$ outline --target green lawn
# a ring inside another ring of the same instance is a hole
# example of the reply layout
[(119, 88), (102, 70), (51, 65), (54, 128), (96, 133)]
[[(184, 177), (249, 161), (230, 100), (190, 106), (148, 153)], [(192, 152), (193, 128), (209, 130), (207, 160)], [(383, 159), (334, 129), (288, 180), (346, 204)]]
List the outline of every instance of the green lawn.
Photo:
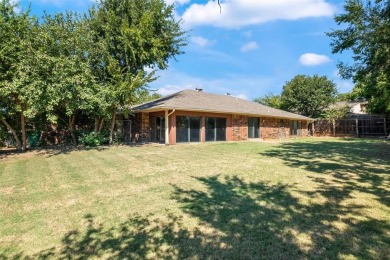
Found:
[(376, 140), (330, 139), (306, 139), (266, 143), (258, 142), (224, 143), (167, 146), (117, 147), (106, 149), (72, 150), (58, 149), (15, 155), (0, 155), (0, 248), (0, 258), (130, 258), (135, 259), (176, 258), (287, 259), (327, 258), (332, 259), (390, 259), (390, 142)]

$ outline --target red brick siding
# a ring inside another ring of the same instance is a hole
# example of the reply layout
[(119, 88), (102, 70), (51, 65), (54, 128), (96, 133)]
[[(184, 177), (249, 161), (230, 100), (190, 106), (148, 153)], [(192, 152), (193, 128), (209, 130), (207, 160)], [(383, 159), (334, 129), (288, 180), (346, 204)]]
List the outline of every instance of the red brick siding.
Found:
[(232, 115), (232, 140), (234, 141), (238, 141), (247, 140), (248, 138), (248, 117), (243, 115)]
[(141, 141), (149, 141), (150, 135), (150, 126), (149, 113), (141, 113)]
[(290, 135), (289, 120), (281, 120), (276, 118), (272, 118), (264, 117), (265, 118), (261, 118), (260, 126), (261, 136), (262, 139), (280, 139), (283, 135), (283, 131), (284, 133), (285, 138), (289, 138)]

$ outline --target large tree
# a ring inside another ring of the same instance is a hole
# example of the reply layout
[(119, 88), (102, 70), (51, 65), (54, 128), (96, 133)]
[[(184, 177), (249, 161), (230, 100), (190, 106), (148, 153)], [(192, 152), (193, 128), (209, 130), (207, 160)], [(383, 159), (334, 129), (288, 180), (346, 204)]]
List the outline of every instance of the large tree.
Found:
[(364, 1), (360, 0), (347, 0), (344, 6), (345, 13), (336, 16), (335, 19), (338, 25), (342, 25), (343, 28), (328, 33), (332, 40), (332, 47), (333, 53), (341, 53), (347, 50), (352, 50), (353, 64), (343, 63), (339, 63), (340, 74), (345, 78), (352, 79), (357, 83), (356, 90), (361, 96), (366, 98), (370, 101), (369, 108), (372, 112), (385, 113), (390, 113), (390, 0), (377, 0), (373, 1), (369, 0)]
[(297, 75), (290, 81), (286, 83), (281, 94), (282, 108), (308, 117), (316, 118), (321, 116), (329, 105), (335, 102), (337, 95), (336, 85), (325, 76), (321, 77), (317, 75), (311, 76), (301, 75)]
[(145, 67), (161, 69), (166, 69), (170, 58), (182, 53), (180, 49), (186, 42), (183, 32), (180, 27), (180, 21), (175, 20), (174, 5), (167, 5), (164, 0), (101, 0), (97, 6), (90, 9), (91, 30), (94, 34), (96, 45), (99, 51), (91, 51), (91, 55), (94, 55), (92, 67), (105, 96), (111, 116), (110, 144), (112, 142), (115, 123), (115, 116), (118, 109), (135, 101), (137, 91), (156, 79), (153, 74), (145, 71)]

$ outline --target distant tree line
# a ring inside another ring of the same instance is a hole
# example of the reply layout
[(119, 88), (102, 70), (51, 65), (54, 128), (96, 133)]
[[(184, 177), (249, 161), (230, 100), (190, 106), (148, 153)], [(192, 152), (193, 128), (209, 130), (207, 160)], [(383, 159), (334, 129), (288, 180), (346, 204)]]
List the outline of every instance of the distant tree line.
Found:
[(180, 22), (175, 20), (174, 6), (166, 4), (164, 0), (102, 0), (91, 6), (87, 12), (82, 14), (70, 12), (45, 15), (39, 19), (10, 0), (0, 0), (0, 139), (10, 132), (19, 150), (26, 150), (28, 131), (42, 131), (48, 124), (62, 124), (69, 130), (71, 142), (77, 144), (75, 124), (78, 117), (90, 118), (95, 131), (101, 131), (103, 119), (109, 122), (109, 142), (113, 143), (113, 134), (115, 123), (115, 116), (119, 108), (150, 98), (146, 85), (156, 79), (155, 70), (167, 68), (169, 59), (182, 53), (181, 49), (186, 43), (185, 33), (180, 29)]

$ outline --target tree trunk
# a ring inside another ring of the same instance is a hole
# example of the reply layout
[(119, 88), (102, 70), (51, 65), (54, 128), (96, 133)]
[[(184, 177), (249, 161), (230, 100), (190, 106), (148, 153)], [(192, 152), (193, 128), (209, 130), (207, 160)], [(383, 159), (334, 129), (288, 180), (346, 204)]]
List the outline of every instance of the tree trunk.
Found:
[(96, 133), (100, 133), (102, 130), (104, 124), (104, 120), (105, 119), (96, 117), (95, 119), (94, 132)]
[(314, 121), (311, 123), (312, 133), (313, 138), (315, 135), (315, 123)]
[(109, 145), (112, 145), (113, 141), (114, 129), (115, 125), (115, 121), (116, 113), (117, 109), (115, 108), (113, 111), (112, 115), (112, 119), (111, 123), (110, 132), (109, 141)]
[(22, 152), (25, 152), (27, 149), (27, 138), (25, 124), (26, 123), (25, 120), (24, 111), (22, 108), (21, 115), (21, 119), (20, 117), (22, 136), (22, 147), (21, 145)]
[(104, 125), (104, 119), (102, 118), (100, 122), (99, 128), (98, 130), (99, 134), (101, 132)]
[(22, 147), (21, 142), (16, 132), (9, 124), (4, 118), (1, 118), (1, 120), (8, 129), (10, 131), (11, 131), (17, 146), (17, 149), (20, 150), (21, 150)]
[(94, 132), (97, 133), (98, 131), (100, 120), (100, 118), (96, 117), (95, 120), (94, 128)]
[(72, 115), (70, 116), (69, 117), (69, 128), (72, 140), (73, 145), (76, 145), (77, 143), (75, 134), (74, 130), (75, 132), (75, 126), (74, 128), (75, 121), (75, 117), (76, 116)]

